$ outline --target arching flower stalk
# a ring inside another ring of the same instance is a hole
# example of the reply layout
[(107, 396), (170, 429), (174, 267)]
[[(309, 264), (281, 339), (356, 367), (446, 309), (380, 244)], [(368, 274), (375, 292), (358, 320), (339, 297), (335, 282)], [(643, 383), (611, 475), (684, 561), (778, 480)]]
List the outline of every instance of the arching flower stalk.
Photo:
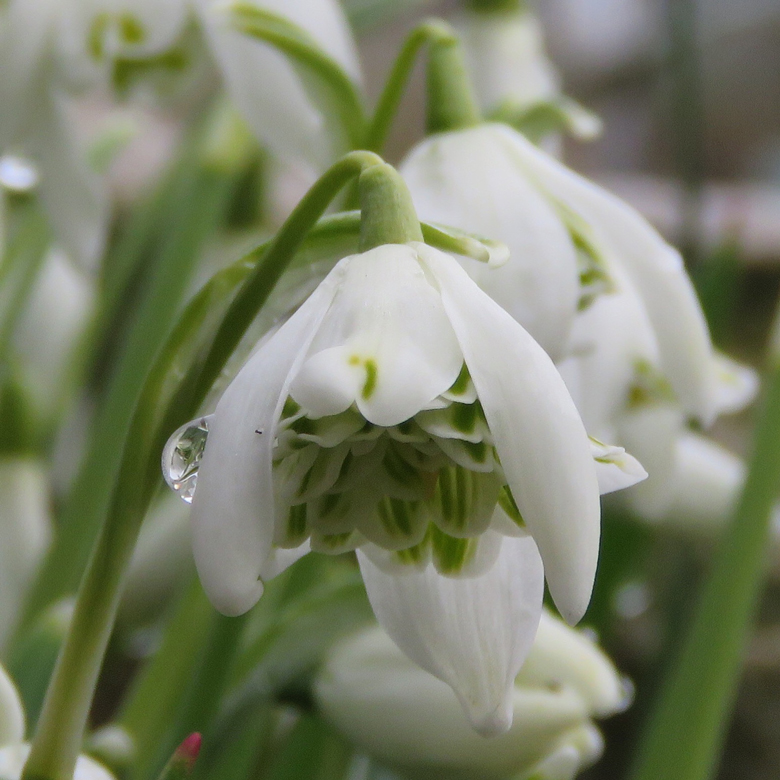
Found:
[(390, 635), (411, 658), (453, 687), (475, 728), (487, 734), (505, 731), (511, 723), (510, 687), (535, 634), (541, 608), (544, 574), (560, 612), (572, 623), (580, 619), (588, 603), (598, 555), (600, 474), (610, 490), (644, 478), (642, 467), (623, 452), (590, 441), (554, 363), (525, 330), (474, 284), (454, 259), (416, 240), (382, 245), (343, 259), (297, 312), (256, 351), (220, 399), (213, 416), (194, 421), (172, 436), (163, 458), (169, 484), (192, 502), (195, 559), (206, 591), (220, 611), (239, 615), (260, 598), (264, 581), (310, 549), (332, 554), (356, 548), (374, 611)]

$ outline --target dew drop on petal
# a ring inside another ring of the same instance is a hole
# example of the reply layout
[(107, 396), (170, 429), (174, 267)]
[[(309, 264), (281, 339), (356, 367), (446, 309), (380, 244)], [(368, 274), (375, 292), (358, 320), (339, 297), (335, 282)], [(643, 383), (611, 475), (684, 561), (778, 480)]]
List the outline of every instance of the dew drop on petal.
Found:
[(188, 504), (192, 503), (196, 488), (198, 471), (207, 441), (210, 421), (213, 415), (198, 418), (183, 425), (170, 437), (163, 451), (162, 460), (162, 470), (166, 482), (173, 491)]
[(0, 185), (13, 192), (27, 192), (31, 190), (38, 184), (39, 176), (37, 169), (31, 161), (15, 155), (0, 156)]

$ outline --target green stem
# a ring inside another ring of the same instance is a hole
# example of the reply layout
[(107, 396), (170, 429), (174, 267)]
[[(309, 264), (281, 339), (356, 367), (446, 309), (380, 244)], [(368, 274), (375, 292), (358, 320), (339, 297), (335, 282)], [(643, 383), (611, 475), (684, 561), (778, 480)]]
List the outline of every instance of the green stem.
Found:
[(362, 172), (359, 178), (359, 192), (362, 216), (361, 221), (360, 252), (386, 244), (402, 244), (412, 241), (424, 241), (421, 227), (408, 188), (399, 173), (389, 164), (370, 166)]
[[(193, 416), (245, 332), (318, 218), (345, 184), (364, 169), (382, 162), (375, 154), (354, 151), (330, 168), (304, 197), (270, 245), (258, 267), (249, 276), (223, 318), (194, 387), (186, 395), (189, 403), (181, 403), (182, 394), (171, 392), (170, 385), (176, 376), (189, 375), (175, 364), (181, 342), (186, 340), (183, 324), (176, 329), (150, 371), (132, 417), (109, 510), (80, 587), (72, 623), (54, 671), (22, 780), (71, 780), (79, 751), (95, 686), (116, 615), (123, 579), (129, 564), (141, 525), (159, 479), (159, 455), (169, 432)], [(173, 407), (161, 415), (157, 408), (162, 398), (174, 396)], [(193, 304), (208, 305), (200, 296)]]
[(770, 519), (780, 483), (780, 364), (773, 358), (763, 409), (756, 430), (754, 447), (747, 478), (733, 522), (720, 542), (711, 572), (681, 651), (665, 682), (643, 738), (631, 777), (635, 780), (706, 780), (713, 777), (722, 748), (724, 733), (739, 678), (742, 655), (760, 593), (770, 529)]
[(467, 5), (469, 9), (476, 12), (495, 13), (518, 12), (526, 8), (526, 0), (468, 0)]
[(481, 120), (480, 113), (472, 89), (459, 39), (455, 38), (450, 40), (437, 40), (429, 55), (427, 75), (427, 132), (431, 134), (468, 128), (479, 124)]
[[(88, 449), (63, 510), (57, 544), (53, 545), (37, 576), (26, 606), (26, 622), (48, 604), (75, 591), (86, 566), (91, 548), (109, 504), (112, 489), (120, 464), (125, 436), (146, 375), (160, 346), (171, 331), (183, 300), (191, 284), (204, 243), (218, 227), (225, 213), (237, 172), (233, 165), (219, 166), (210, 159), (183, 171), (173, 190), (167, 213), (171, 227), (154, 260), (152, 275), (98, 412)], [(211, 147), (210, 132), (201, 146)]]
[(226, 688), (241, 646), (241, 639), (249, 613), (239, 617), (229, 617), (215, 613), (208, 631), (208, 638), (198, 663), (189, 681), (184, 698), (178, 709), (174, 725), (160, 749), (159, 765), (163, 765), (174, 748), (186, 735), (195, 731), (208, 735)]
[(418, 55), (423, 47), (440, 43), (457, 41), (457, 36), (449, 25), (441, 21), (434, 20), (425, 22), (413, 29), (404, 42), (390, 73), (378, 102), (365, 139), (364, 148), (381, 153), (417, 59)]

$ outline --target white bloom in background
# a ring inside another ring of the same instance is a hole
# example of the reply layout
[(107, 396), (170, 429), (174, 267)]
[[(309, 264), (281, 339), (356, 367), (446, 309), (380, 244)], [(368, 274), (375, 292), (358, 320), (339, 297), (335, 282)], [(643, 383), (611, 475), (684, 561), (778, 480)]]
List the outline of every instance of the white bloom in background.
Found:
[[(22, 741), (25, 735), (25, 716), (23, 707), (16, 688), (4, 668), (0, 664), (0, 779), (5, 780), (19, 780), (30, 750), (30, 745)], [(114, 780), (113, 776), (101, 765), (87, 756), (81, 755), (77, 760), (73, 780)]]
[(449, 780), (494, 780), (532, 778), (536, 780), (568, 780), (599, 757), (604, 743), (592, 718), (605, 717), (624, 709), (629, 701), (624, 684), (608, 658), (588, 638), (543, 611), (534, 644), (512, 687), (513, 725), (507, 733), (487, 740), (474, 733), (450, 690), (438, 680), (407, 661), (379, 627), (367, 629), (333, 646), (315, 683), (315, 697), (325, 716), (357, 747), (411, 778)]
[(36, 415), (42, 421), (49, 422), (57, 417), (79, 378), (81, 342), (90, 323), (95, 309), (95, 278), (74, 265), (64, 253), (55, 248), (49, 251), (33, 287), (13, 337), (13, 344), (16, 355), (15, 372)]
[(52, 527), (50, 489), (45, 465), (32, 457), (12, 456), (0, 456), (0, 648), (4, 645), (13, 631), (29, 587), (50, 542)]
[[(266, 43), (251, 38), (232, 27), (229, 2), (222, 0), (193, 0), (229, 94), (255, 134), (277, 154), (286, 159), (304, 160), (316, 170), (323, 168), (347, 150), (330, 108), (328, 90), (302, 75), (301, 70), (284, 55)], [(244, 5), (280, 15), (299, 27), (302, 35), (333, 60), (355, 84), (360, 84), (361, 76), (356, 47), (342, 9), (336, 0), (249, 0)]]
[(518, 107), (529, 107), (536, 103), (559, 97), (561, 86), (559, 75), (546, 54), (542, 27), (535, 15), (526, 7), (515, 10), (468, 10), (455, 17), (452, 22), (460, 38), (468, 70), (474, 85), (476, 97), (483, 111), (492, 112), (508, 101)]
[(506, 730), (511, 722), (511, 684), (533, 639), (541, 607), (543, 571), (560, 612), (573, 623), (582, 616), (589, 600), (598, 555), (600, 475), (613, 489), (642, 479), (625, 454), (590, 441), (555, 365), (528, 333), (473, 283), (453, 258), (423, 244), (387, 245), (343, 259), (298, 311), (256, 351), (220, 399), (213, 416), (194, 421), (172, 436), (163, 457), (167, 480), (183, 497), (193, 499), (194, 555), (204, 587), (217, 608), (230, 615), (247, 611), (263, 593), (263, 582), (311, 548), (331, 553), (356, 548), (374, 610), (390, 635), (412, 659), (453, 686), (475, 727), (487, 734)]
[(642, 463), (651, 476), (625, 496), (642, 513), (661, 516), (672, 498), (668, 488), (675, 469), (676, 443), (690, 417), (708, 425), (717, 415), (744, 407), (754, 396), (757, 386), (756, 374), (713, 352), (704, 317), (680, 257), (637, 212), (616, 197), (578, 175), (510, 129), (499, 125), (487, 125), (431, 136), (412, 152), (401, 168), (422, 219), (454, 224), (503, 240), (511, 249), (510, 261), (492, 274), (465, 259), (462, 263), (479, 285), (532, 333), (557, 361), (588, 431), (598, 439), (623, 446)]

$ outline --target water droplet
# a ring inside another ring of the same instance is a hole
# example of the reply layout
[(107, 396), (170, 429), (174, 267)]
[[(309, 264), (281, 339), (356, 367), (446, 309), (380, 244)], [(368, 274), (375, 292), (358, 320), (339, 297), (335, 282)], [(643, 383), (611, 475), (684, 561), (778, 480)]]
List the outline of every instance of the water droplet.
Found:
[(0, 157), (0, 184), (9, 190), (16, 192), (27, 192), (31, 190), (38, 184), (39, 174), (33, 163), (25, 158), (13, 155), (5, 155)]
[(189, 422), (179, 428), (169, 439), (163, 451), (162, 460), (162, 469), (164, 477), (169, 487), (187, 503), (192, 503), (196, 488), (198, 471), (205, 448), (209, 430), (209, 423), (214, 415), (209, 415)]

